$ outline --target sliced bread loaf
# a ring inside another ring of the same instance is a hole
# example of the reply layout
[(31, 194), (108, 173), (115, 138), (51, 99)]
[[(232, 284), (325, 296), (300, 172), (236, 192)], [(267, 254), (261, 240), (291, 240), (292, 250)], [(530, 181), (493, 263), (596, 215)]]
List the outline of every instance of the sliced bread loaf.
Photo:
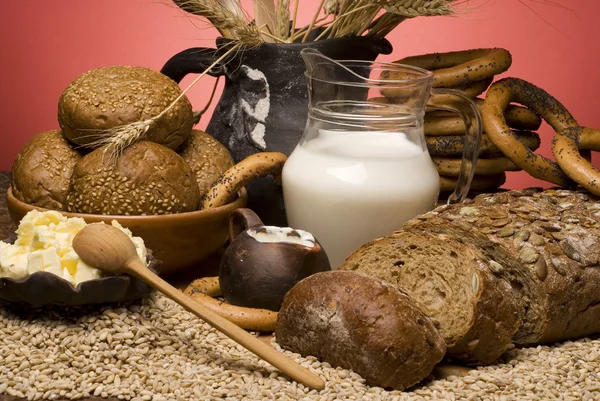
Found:
[[(476, 238), (481, 234), (511, 254), (522, 265), (518, 270), (504, 265), (495, 273), (513, 283), (514, 296), (520, 298), (523, 309), (523, 322), (513, 341), (520, 346), (564, 340), (600, 332), (600, 203), (588, 194), (565, 190), (543, 190), (532, 189), (477, 196), (468, 204), (447, 205), (407, 223), (402, 229), (409, 230), (427, 230), (466, 238), (469, 232)], [(469, 239), (472, 244), (482, 246)]]
[(403, 292), (379, 279), (351, 272), (333, 271), (315, 274), (299, 282), (286, 294), (276, 325), (276, 341), (285, 348), (305, 356), (312, 355), (335, 366), (351, 369), (363, 377), (369, 385), (402, 390), (419, 382), (428, 376), (436, 364), (443, 358), (446, 348), (443, 340), (435, 326), (435, 322), (421, 312), (415, 302)]
[[(412, 232), (400, 231), (391, 236), (369, 242), (349, 256), (339, 269), (354, 271), (383, 279), (405, 292), (418, 302), (424, 313), (439, 321), (441, 333), (448, 347), (448, 354), (468, 363), (489, 364), (498, 358), (512, 342), (512, 338), (520, 323), (520, 307), (517, 300), (512, 296), (512, 290), (508, 282), (495, 277), (490, 267), (493, 261), (476, 246), (461, 242), (451, 235), (423, 232)], [(500, 251), (500, 256), (511, 259)]]

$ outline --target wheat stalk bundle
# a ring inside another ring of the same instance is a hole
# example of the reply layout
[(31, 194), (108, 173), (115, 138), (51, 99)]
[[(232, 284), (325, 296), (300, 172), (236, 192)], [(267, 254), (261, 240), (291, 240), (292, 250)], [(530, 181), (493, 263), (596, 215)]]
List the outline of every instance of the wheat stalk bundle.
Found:
[(231, 40), (231, 48), (220, 57), (191, 83), (174, 101), (157, 115), (149, 119), (115, 127), (93, 134), (97, 139), (88, 145), (92, 147), (106, 146), (104, 152), (113, 161), (117, 159), (125, 148), (143, 138), (158, 120), (168, 113), (204, 75), (233, 52), (247, 46), (255, 46), (265, 42), (278, 43), (306, 42), (312, 32), (317, 31), (318, 35), (315, 40), (352, 36), (384, 37), (404, 20), (421, 16), (434, 16), (453, 14), (452, 2), (457, 4), (457, 0), (320, 0), (309, 24), (304, 27), (297, 28), (297, 18), (300, 6), (300, 0), (254, 0), (254, 18), (250, 18), (248, 13), (242, 6), (239, 0), (172, 0), (178, 7), (187, 12), (206, 19), (217, 29), (222, 36)]

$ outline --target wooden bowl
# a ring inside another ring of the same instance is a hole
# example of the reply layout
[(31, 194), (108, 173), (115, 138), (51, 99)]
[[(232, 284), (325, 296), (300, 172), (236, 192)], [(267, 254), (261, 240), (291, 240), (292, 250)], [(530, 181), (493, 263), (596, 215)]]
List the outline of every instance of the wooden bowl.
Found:
[[(152, 250), (154, 257), (162, 262), (161, 267), (161, 275), (167, 275), (191, 268), (198, 268), (201, 261), (224, 245), (228, 236), (228, 218), (234, 210), (246, 206), (247, 202), (247, 191), (242, 188), (236, 200), (224, 206), (210, 209), (182, 213), (163, 215), (141, 216), (101, 215), (59, 212), (68, 217), (82, 217), (87, 223), (104, 222), (109, 224), (113, 220), (117, 220), (122, 226), (131, 230), (134, 235), (143, 238), (147, 247)], [(20, 201), (14, 197), (11, 186), (6, 195), (8, 211), (13, 221), (18, 225), (22, 218), (30, 211), (34, 209), (42, 211), (46, 210)]]

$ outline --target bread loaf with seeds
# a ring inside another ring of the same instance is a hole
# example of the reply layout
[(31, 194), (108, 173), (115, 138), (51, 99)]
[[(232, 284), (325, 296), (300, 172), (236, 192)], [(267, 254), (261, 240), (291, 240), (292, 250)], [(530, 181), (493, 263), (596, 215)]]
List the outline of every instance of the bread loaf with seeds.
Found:
[[(349, 256), (339, 269), (353, 271), (382, 279), (410, 295), (419, 305), (424, 313), (440, 322), (440, 331), (448, 347), (448, 354), (469, 364), (491, 364), (512, 344), (512, 339), (520, 324), (520, 305), (513, 295), (509, 282), (496, 278), (493, 272), (494, 259), (480, 250), (478, 246), (464, 242), (450, 234), (441, 234), (422, 231), (400, 231), (391, 236), (377, 239), (366, 244)], [(493, 257), (516, 269), (517, 262), (499, 249)]]
[[(81, 75), (69, 84), (59, 99), (58, 112), (58, 120), (64, 136), (74, 144), (94, 147), (94, 143), (104, 135), (105, 130), (134, 122), (147, 120), (158, 115), (180, 96), (182, 92), (179, 86), (173, 80), (161, 73), (148, 68), (135, 66), (110, 66), (92, 70)], [(182, 96), (168, 112), (154, 122), (148, 131), (144, 135), (145, 139), (156, 142), (175, 150), (189, 137), (193, 124), (193, 113), (191, 104), (186, 96)]]
[(514, 296), (521, 299), (523, 323), (513, 339), (517, 345), (528, 345), (572, 339), (600, 332), (600, 214), (600, 201), (587, 193), (567, 190), (549, 190), (530, 189), (492, 194), (479, 195), (468, 204), (446, 205), (405, 224), (403, 230), (415, 230), (441, 233), (466, 238), (481, 249), (483, 245), (472, 239), (483, 236), (496, 245), (495, 249), (503, 249), (522, 265), (518, 272), (503, 263), (496, 265), (496, 274), (513, 284)]
[(111, 215), (149, 215), (179, 213), (197, 210), (200, 200), (199, 188), (194, 173), (182, 157), (169, 148), (150, 141), (139, 141), (126, 148), (118, 159), (113, 162), (104, 151), (104, 147), (99, 148), (80, 159), (75, 166), (71, 179), (71, 184), (67, 197), (65, 210), (69, 212)]
[(56, 210), (62, 210), (70, 187), (70, 179), (75, 165), (81, 157), (80, 152), (72, 148), (68, 142), (63, 136), (60, 130), (55, 130), (37, 134), (20, 150), (12, 166), (12, 187), (14, 196), (21, 201), (39, 207)]
[(200, 130), (193, 130), (187, 141), (184, 143), (183, 148), (179, 153), (191, 168), (195, 175), (198, 185), (201, 199), (205, 195), (214, 182), (227, 170), (234, 165), (233, 159), (227, 148), (210, 135)]

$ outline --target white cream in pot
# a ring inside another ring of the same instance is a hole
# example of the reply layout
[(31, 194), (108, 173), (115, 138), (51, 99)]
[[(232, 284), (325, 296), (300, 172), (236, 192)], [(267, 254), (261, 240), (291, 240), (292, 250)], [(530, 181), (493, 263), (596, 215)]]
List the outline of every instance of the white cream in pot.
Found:
[(343, 132), (321, 131), (319, 136), (296, 147), (285, 164), (283, 171), (283, 190), (288, 224), (292, 227), (309, 231), (318, 239), (328, 256), (333, 268), (337, 268), (351, 252), (372, 239), (390, 234), (410, 218), (430, 210), (434, 207), (439, 195), (439, 176), (427, 151), (409, 140), (404, 133), (386, 132)]
[(298, 230), (288, 227), (264, 226), (259, 229), (252, 228), (247, 231), (248, 235), (257, 241), (263, 243), (287, 243), (298, 244), (309, 247), (314, 247), (315, 240), (311, 233), (302, 230)]

